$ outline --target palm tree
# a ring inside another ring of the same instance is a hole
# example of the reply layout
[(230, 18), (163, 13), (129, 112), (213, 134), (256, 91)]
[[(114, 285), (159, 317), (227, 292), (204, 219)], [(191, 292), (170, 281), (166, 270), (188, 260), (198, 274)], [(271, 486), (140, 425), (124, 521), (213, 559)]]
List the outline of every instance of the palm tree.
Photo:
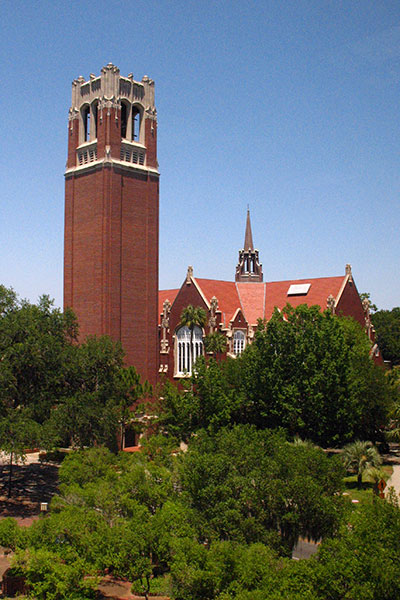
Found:
[(205, 337), (204, 343), (206, 351), (212, 353), (214, 358), (216, 358), (216, 355), (226, 351), (227, 343), (226, 337), (222, 334), (216, 331), (209, 334)]
[(194, 360), (193, 337), (193, 333), (196, 326), (201, 328), (205, 325), (206, 321), (206, 313), (204, 309), (197, 306), (189, 305), (183, 309), (181, 314), (180, 325), (188, 327), (190, 331), (190, 345), (191, 367), (191, 371), (193, 368)]
[(369, 441), (357, 441), (344, 447), (342, 456), (346, 469), (357, 474), (357, 480), (358, 488), (361, 489), (362, 483), (362, 476), (365, 472), (370, 471), (373, 467), (377, 468), (381, 465), (382, 460), (375, 446)]

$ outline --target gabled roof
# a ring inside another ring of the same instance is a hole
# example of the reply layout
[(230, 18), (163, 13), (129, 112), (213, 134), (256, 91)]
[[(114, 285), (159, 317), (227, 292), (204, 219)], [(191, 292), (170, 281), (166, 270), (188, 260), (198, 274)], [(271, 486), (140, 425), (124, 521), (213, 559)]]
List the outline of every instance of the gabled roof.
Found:
[[(342, 286), (346, 276), (340, 276), (336, 277), (330, 277), (311, 279), (292, 280), (275, 282), (266, 282), (266, 299), (264, 317), (268, 320), (271, 318), (274, 308), (277, 307), (281, 309), (288, 303), (295, 307), (302, 304), (313, 305), (318, 305), (324, 310), (327, 306), (327, 299), (329, 295), (333, 296), (337, 303)], [(288, 296), (288, 290), (291, 285), (299, 285), (302, 284), (311, 284), (307, 294), (292, 295)]]
[[(270, 320), (275, 307), (281, 310), (288, 303), (295, 307), (301, 304), (318, 305), (324, 310), (327, 306), (327, 299), (329, 295), (333, 296), (337, 305), (349, 276), (344, 276), (290, 280), (274, 282), (258, 282), (254, 283), (244, 282), (232, 282), (217, 280), (196, 278), (192, 277), (193, 282), (208, 304), (213, 296), (218, 299), (218, 309), (222, 314), (222, 321), (226, 328), (239, 307), (249, 325), (256, 325), (259, 318)], [(159, 316), (163, 310), (163, 302), (167, 299), (173, 304), (179, 290), (163, 290), (159, 292)], [(301, 289), (308, 289), (307, 293), (294, 294), (288, 295), (289, 287), (302, 285)]]
[(230, 282), (218, 280), (202, 279), (195, 278), (195, 280), (202, 291), (203, 294), (209, 303), (211, 298), (215, 296), (218, 301), (218, 309), (222, 314), (222, 321), (226, 327), (240, 305), (240, 300), (237, 291), (235, 282)]

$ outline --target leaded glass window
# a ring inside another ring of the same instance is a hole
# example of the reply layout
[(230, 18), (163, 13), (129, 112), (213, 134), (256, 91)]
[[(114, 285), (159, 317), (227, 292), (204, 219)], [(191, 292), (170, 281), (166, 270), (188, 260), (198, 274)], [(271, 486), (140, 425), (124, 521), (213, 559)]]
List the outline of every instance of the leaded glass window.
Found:
[(240, 330), (236, 330), (234, 333), (233, 342), (233, 352), (236, 356), (240, 355), (243, 351), (245, 347), (245, 336), (244, 332)]
[[(176, 368), (177, 375), (191, 374), (192, 370), (190, 344), (190, 329), (186, 326), (179, 328), (176, 334), (177, 344), (177, 352), (176, 356), (177, 364), (177, 370)], [(195, 364), (197, 358), (203, 354), (202, 329), (196, 326), (193, 331), (193, 358)]]

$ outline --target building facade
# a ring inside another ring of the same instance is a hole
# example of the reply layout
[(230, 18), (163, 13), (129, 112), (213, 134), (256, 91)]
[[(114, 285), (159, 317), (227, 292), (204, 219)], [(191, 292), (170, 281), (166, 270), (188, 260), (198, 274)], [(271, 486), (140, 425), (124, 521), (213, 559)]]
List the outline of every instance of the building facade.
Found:
[(89, 81), (81, 77), (72, 82), (72, 98), (68, 124), (68, 155), (65, 178), (64, 307), (71, 307), (77, 315), (81, 342), (89, 335), (108, 335), (121, 342), (125, 352), (127, 365), (134, 365), (143, 378), (155, 384), (158, 370), (158, 243), (159, 221), (159, 175), (157, 157), (157, 116), (154, 98), (154, 82), (146, 76), (136, 82), (131, 74), (124, 78), (116, 66), (109, 64), (101, 70), (100, 76), (90, 75)]
[[(193, 346), (193, 358), (204, 353), (203, 342), (206, 335), (218, 331), (226, 337), (227, 349), (224, 355), (235, 357), (242, 353), (246, 346), (252, 343), (257, 327), (258, 319), (269, 320), (275, 308), (282, 310), (289, 302), (294, 308), (302, 304), (319, 305), (322, 310), (328, 309), (334, 314), (353, 317), (364, 327), (371, 341), (371, 356), (378, 362), (382, 362), (379, 350), (374, 343), (374, 334), (369, 315), (369, 301), (362, 302), (358, 293), (350, 265), (346, 265), (345, 274), (341, 276), (267, 282), (263, 281), (262, 266), (259, 261), (259, 252), (254, 248), (249, 211), (246, 222), (244, 247), (239, 250), (239, 258), (235, 273), (235, 281), (226, 281), (195, 278), (192, 267), (188, 268), (186, 277), (180, 289), (163, 290), (159, 292), (159, 332), (160, 374), (172, 380), (178, 380), (191, 374), (191, 342)], [(205, 327), (195, 327), (192, 343), (187, 327), (181, 325), (181, 312), (188, 305), (201, 307), (206, 312), (207, 318)]]

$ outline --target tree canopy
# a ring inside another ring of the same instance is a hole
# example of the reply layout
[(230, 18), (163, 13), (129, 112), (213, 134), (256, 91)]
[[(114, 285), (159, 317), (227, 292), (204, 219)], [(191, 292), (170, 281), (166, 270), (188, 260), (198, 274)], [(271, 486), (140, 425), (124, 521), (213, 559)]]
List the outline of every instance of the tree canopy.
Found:
[(268, 323), (260, 322), (253, 344), (249, 345), (241, 356), (219, 364), (214, 360), (198, 360), (192, 378), (192, 388), (182, 393), (167, 388), (162, 396), (160, 426), (185, 439), (200, 427), (215, 431), (218, 427), (240, 423), (250, 423), (261, 429), (283, 427), (292, 436), (298, 435), (323, 446), (343, 444), (355, 439), (381, 439), (395, 394), (382, 369), (370, 359), (370, 342), (361, 327), (352, 319), (336, 317), (327, 312), (321, 313), (318, 306), (310, 307), (304, 305), (294, 308), (288, 305), (282, 312), (276, 311)]
[(391, 310), (379, 310), (372, 315), (372, 321), (376, 331), (377, 337), (377, 342), (384, 358), (392, 363), (392, 365), (400, 365), (400, 307), (396, 307)]

